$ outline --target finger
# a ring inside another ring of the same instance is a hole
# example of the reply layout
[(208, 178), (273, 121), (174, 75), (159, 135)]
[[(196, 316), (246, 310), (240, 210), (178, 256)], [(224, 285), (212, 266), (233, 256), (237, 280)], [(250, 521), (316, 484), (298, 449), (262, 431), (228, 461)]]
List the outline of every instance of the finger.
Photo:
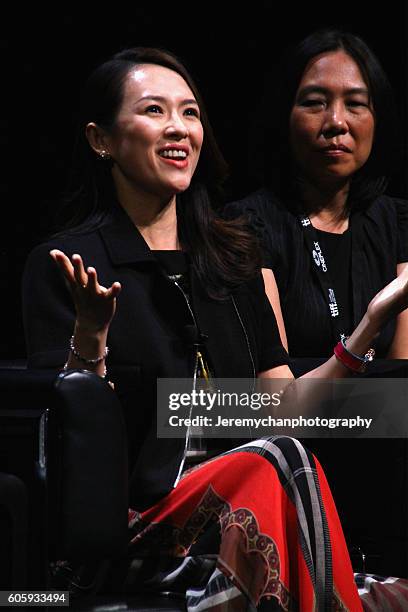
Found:
[(82, 287), (86, 287), (88, 282), (88, 277), (85, 271), (83, 263), (82, 258), (79, 254), (72, 254), (72, 262), (74, 270), (74, 274), (76, 282)]
[(106, 293), (106, 288), (100, 285), (99, 283), (96, 269), (92, 267), (88, 267), (86, 271), (88, 276), (88, 282), (87, 287), (92, 290), (96, 293)]
[(114, 282), (110, 288), (106, 291), (105, 297), (110, 298), (116, 298), (120, 293), (122, 289), (122, 285), (118, 282)]
[(60, 270), (68, 282), (72, 287), (75, 283), (74, 269), (69, 258), (61, 250), (55, 249), (49, 252), (51, 256), (58, 266)]

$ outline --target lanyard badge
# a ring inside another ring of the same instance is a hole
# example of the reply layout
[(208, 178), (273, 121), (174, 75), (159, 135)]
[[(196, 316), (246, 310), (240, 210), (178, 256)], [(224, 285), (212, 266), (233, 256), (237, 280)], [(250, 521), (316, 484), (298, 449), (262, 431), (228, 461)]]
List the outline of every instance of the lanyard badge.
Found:
[(313, 226), (308, 216), (302, 215), (299, 219), (305, 238), (308, 249), (312, 257), (316, 274), (328, 306), (328, 312), (334, 337), (336, 341), (340, 338), (344, 337), (344, 323), (340, 307), (335, 294), (334, 285), (329, 272), (327, 263), (321, 246), (319, 242), (316, 230)]

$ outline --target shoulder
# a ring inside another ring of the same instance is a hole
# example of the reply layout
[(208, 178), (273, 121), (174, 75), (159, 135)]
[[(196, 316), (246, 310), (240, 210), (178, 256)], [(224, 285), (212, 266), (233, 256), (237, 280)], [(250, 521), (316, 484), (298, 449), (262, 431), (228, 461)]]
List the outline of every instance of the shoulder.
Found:
[(250, 305), (251, 311), (257, 313), (257, 316), (263, 312), (267, 299), (265, 291), (265, 287), (262, 273), (260, 271), (256, 276), (242, 284), (234, 293), (238, 300)]
[(255, 294), (259, 295), (264, 293), (265, 290), (263, 278), (261, 271), (252, 278), (246, 281), (239, 286), (236, 290), (236, 294), (248, 294), (252, 295)]
[(272, 192), (266, 189), (262, 189), (253, 193), (238, 201), (229, 203), (225, 207), (225, 215), (229, 218), (233, 218), (239, 216), (244, 216), (263, 242), (268, 242), (270, 239), (285, 235), (289, 232), (295, 231), (298, 224), (296, 216), (291, 212), (287, 208)]
[(251, 216), (252, 215), (256, 215), (261, 218), (266, 219), (272, 215), (273, 216), (286, 210), (284, 206), (271, 191), (263, 188), (239, 200), (228, 203), (225, 205), (224, 210), (228, 217), (235, 217), (241, 215)]
[(57, 249), (63, 251), (66, 255), (70, 257), (75, 253), (80, 253), (85, 262), (89, 259), (89, 255), (95, 250), (95, 239), (92, 233), (92, 237), (90, 234), (77, 236), (61, 235), (52, 238), (34, 247), (29, 253), (25, 262), (22, 280), (23, 293), (31, 294), (46, 289), (60, 290), (65, 293), (65, 285), (60, 270), (50, 254), (52, 250)]
[(368, 216), (375, 220), (391, 221), (395, 219), (408, 222), (408, 200), (387, 195), (381, 195), (375, 199), (366, 211), (367, 216)]
[(387, 195), (382, 195), (375, 199), (368, 209), (365, 211), (363, 227), (364, 227), (364, 233), (370, 237), (371, 243), (377, 245), (376, 249), (385, 249), (386, 251), (395, 253), (397, 262), (404, 262), (408, 260), (408, 201), (404, 199), (394, 197)]
[(395, 211), (399, 225), (403, 222), (404, 226), (408, 226), (408, 200), (400, 198), (391, 197), (387, 196), (387, 198), (390, 202), (389, 206), (392, 206)]
[(60, 250), (70, 256), (75, 253), (79, 253), (86, 256), (94, 251), (96, 245), (101, 243), (101, 239), (98, 230), (95, 230), (90, 232), (78, 234), (60, 234), (50, 238), (46, 241), (34, 247), (31, 251), (28, 256), (26, 265), (46, 263), (53, 262), (49, 252), (54, 249)]

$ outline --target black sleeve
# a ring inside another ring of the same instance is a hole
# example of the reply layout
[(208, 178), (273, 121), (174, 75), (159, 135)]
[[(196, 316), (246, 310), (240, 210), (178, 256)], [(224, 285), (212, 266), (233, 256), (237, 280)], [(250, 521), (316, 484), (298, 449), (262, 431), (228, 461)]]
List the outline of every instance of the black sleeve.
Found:
[(396, 199), (394, 201), (397, 215), (398, 233), (397, 262), (400, 263), (408, 262), (408, 200)]
[(240, 217), (244, 217), (250, 229), (258, 237), (262, 252), (262, 267), (274, 270), (278, 260), (278, 254), (276, 248), (278, 242), (275, 238), (274, 233), (277, 226), (274, 219), (276, 210), (273, 202), (263, 189), (241, 200), (226, 204), (222, 212), (223, 216), (228, 219)]
[(45, 244), (34, 249), (28, 257), (23, 276), (22, 291), (23, 318), (28, 357), (28, 367), (50, 368), (63, 366), (67, 359), (69, 351), (69, 340), (73, 332), (75, 321), (75, 309), (66, 283), (57, 265), (48, 253), (57, 245)]

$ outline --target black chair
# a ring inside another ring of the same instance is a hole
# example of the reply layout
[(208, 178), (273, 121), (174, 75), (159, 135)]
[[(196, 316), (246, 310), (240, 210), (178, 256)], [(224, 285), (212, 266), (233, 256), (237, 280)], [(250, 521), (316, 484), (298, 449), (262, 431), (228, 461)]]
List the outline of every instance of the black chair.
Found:
[[(66, 559), (98, 568), (99, 580), (103, 581), (106, 571), (126, 554), (128, 539), (127, 520), (128, 496), (127, 443), (121, 404), (108, 384), (99, 377), (87, 371), (75, 370), (56, 375), (55, 371), (27, 370), (21, 367), (1, 367), (0, 372), (0, 532), (7, 544), (8, 555), (0, 554), (0, 563), (5, 566), (3, 590), (17, 589), (51, 589), (50, 563)], [(185, 610), (184, 602), (164, 596), (140, 594), (131, 597), (121, 592), (95, 596), (92, 589), (87, 598), (75, 600), (75, 610), (163, 610), (176, 611)]]
[(0, 591), (9, 589), (20, 590), (24, 589), (26, 585), (27, 573), (26, 553), (27, 549), (27, 531), (28, 509), (27, 489), (22, 480), (11, 474), (0, 473), (0, 539), (1, 543), (0, 552)]

